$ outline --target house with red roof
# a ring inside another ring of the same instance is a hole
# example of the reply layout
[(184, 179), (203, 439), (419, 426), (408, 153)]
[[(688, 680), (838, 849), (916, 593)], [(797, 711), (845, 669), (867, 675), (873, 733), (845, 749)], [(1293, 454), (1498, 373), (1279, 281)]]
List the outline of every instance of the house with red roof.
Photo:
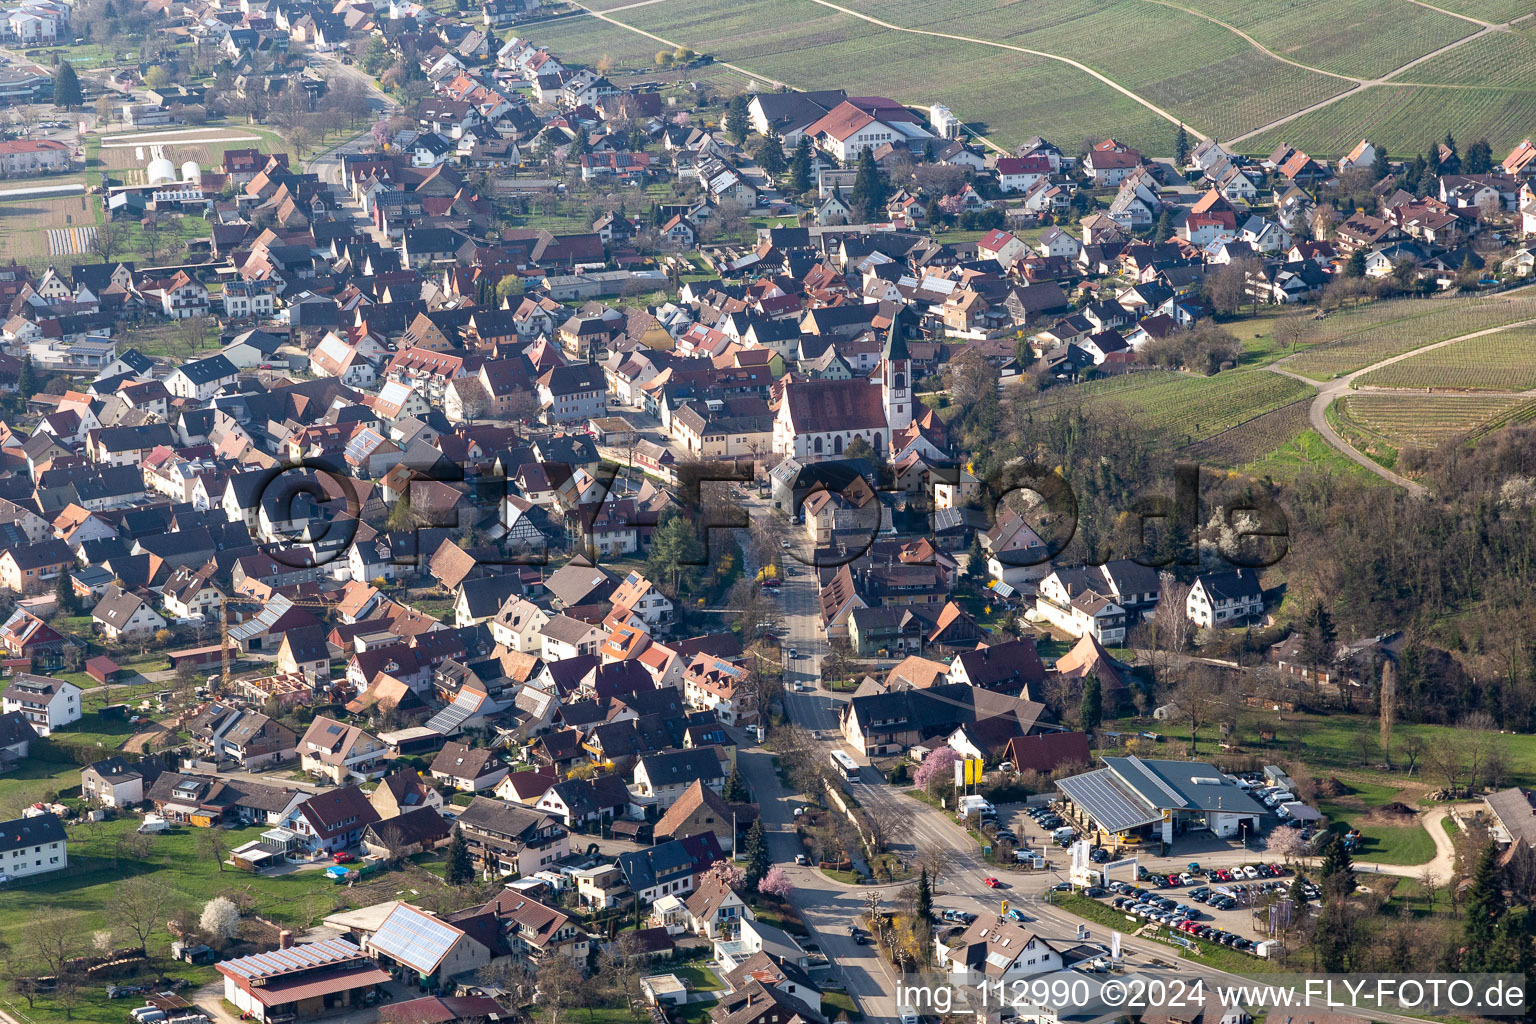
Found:
[(1005, 157), (997, 159), (996, 166), (1000, 190), (1005, 193), (1026, 191), (1037, 182), (1048, 177), (1051, 169), (1049, 159), (1041, 154), (1022, 157)]

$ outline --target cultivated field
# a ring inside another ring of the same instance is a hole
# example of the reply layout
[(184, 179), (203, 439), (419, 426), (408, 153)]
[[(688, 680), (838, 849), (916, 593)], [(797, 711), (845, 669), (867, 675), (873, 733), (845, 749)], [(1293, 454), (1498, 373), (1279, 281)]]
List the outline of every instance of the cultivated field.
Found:
[[(1085, 129), (1083, 111), (1093, 110), (1103, 132), (1166, 149), (1171, 143), (1171, 127), (1165, 120), (1093, 78), (1053, 60), (960, 41), (935, 39), (884, 29), (808, 0), (737, 3), (730, 0), (665, 1), (615, 14), (625, 24), (738, 65), (752, 73), (800, 88), (844, 87), (858, 94), (883, 94), (920, 107), (942, 100), (978, 130), (1001, 145), (1014, 145), (1037, 133), (1080, 139)], [(594, 62), (605, 53), (619, 59), (607, 32), (601, 42), (584, 42), (574, 22), (556, 23), (570, 42), (565, 52), (578, 61)], [(662, 44), (643, 36), (645, 48), (628, 51), (648, 63)], [(912, 68), (934, 66), (937, 61), (946, 69), (941, 77), (914, 78)], [(533, 26), (529, 37), (560, 52), (554, 39)]]
[(1153, 446), (1170, 449), (1186, 447), (1312, 395), (1314, 389), (1298, 380), (1265, 371), (1228, 371), (1208, 378), (1163, 370), (1121, 376), (1062, 390), (1061, 400), (1076, 397), (1122, 411), (1145, 429)]
[[(1172, 112), (1202, 132), (1230, 138), (1349, 88), (1350, 82), (1286, 64), (1263, 53), (1224, 27), (1175, 7), (1135, 0), (1105, 3), (1094, 0), (1021, 0), (1000, 4), (979, 0), (955, 0), (929, 5), (916, 0), (838, 0), (842, 5), (896, 25), (958, 34), (1030, 48), (1075, 59)], [(1168, 145), (1165, 136), (1153, 140), (1159, 153)]]
[(1366, 78), (1379, 77), (1409, 61), (1477, 31), (1478, 25), (1412, 3), (1383, 3), (1378, 0), (1302, 0), (1280, 4), (1253, 4), (1238, 0), (1179, 0), (1180, 6), (1198, 10), (1247, 33), (1274, 52), (1320, 70)]
[(1407, 446), (1431, 449), (1485, 428), (1496, 419), (1507, 424), (1510, 412), (1531, 403), (1509, 397), (1434, 395), (1362, 395), (1346, 395), (1334, 404), (1338, 422), (1350, 433), (1369, 443), (1379, 441), (1398, 449)]
[[(978, 131), (1004, 145), (1041, 133), (1072, 149), (1082, 137), (1112, 135), (1152, 152), (1167, 152), (1172, 125), (1069, 63), (985, 44), (1022, 48), (1078, 62), (1205, 133), (1228, 139), (1252, 131), (1474, 34), (1478, 24), (1423, 5), (1375, 0), (1299, 0), (1279, 6), (1228, 0), (827, 0), (893, 27), (887, 29), (810, 0), (661, 0), (634, 7), (631, 0), (595, 0), (591, 9), (609, 12), (635, 33), (585, 17), (529, 27), (529, 36), (566, 57), (591, 64), (607, 53), (622, 68), (649, 68), (662, 40), (688, 46), (797, 88), (845, 87), (851, 91), (883, 93), (918, 107), (942, 100)], [(1499, 33), (1468, 44), (1465, 65), (1459, 47), (1404, 74), (1409, 82), (1447, 82), (1474, 89), (1408, 85), (1371, 88), (1241, 144), (1255, 152), (1285, 140), (1327, 156), (1345, 153), (1364, 133), (1393, 152), (1421, 149), (1425, 137), (1451, 128), (1459, 138), (1488, 137), (1496, 149), (1516, 143), (1536, 116), (1536, 97), (1523, 35)], [(1530, 12), (1519, 0), (1457, 0), (1470, 16), (1501, 22)], [(912, 75), (912, 67), (943, 67), (944, 75)], [(960, 35), (975, 42), (898, 31)]]
[(52, 232), (70, 228), (94, 227), (99, 217), (99, 197), (78, 195), (60, 198), (28, 199), (0, 202), (0, 253), (21, 263), (46, 264), (50, 256), (55, 255), (50, 248), (50, 237), (60, 237)]
[[(1292, 144), (1315, 155), (1335, 157), (1348, 152), (1363, 135), (1382, 140), (1392, 155), (1424, 151), (1428, 141), (1451, 131), (1458, 140), (1489, 139), (1498, 160), (1530, 132), (1530, 126), (1536, 118), (1536, 89), (1457, 88), (1422, 85), (1370, 88), (1345, 97), (1328, 106), (1245, 141), (1239, 147), (1249, 153), (1267, 153), (1280, 144)], [(1459, 53), (1459, 48), (1442, 58), (1452, 62)], [(1413, 78), (1418, 68), (1407, 73)]]
[(1202, 464), (1228, 468), (1241, 468), (1265, 457), (1289, 444), (1307, 429), (1310, 398), (1303, 398), (1199, 441), (1183, 450), (1182, 454)]
[(1524, 391), (1536, 386), (1536, 327), (1523, 327), (1471, 339), (1430, 351), (1376, 370), (1357, 379), (1357, 386), (1372, 387), (1440, 389), (1453, 390)]
[(1315, 429), (1309, 428), (1275, 450), (1241, 468), (1242, 472), (1253, 477), (1283, 482), (1306, 476), (1316, 479), (1316, 474), (1325, 473), (1337, 479), (1352, 481), (1362, 486), (1389, 486), (1384, 480), (1347, 457), (1334, 447)]
[(1417, 66), (1405, 74), (1413, 82), (1509, 87), (1528, 90), (1536, 79), (1536, 34), (1530, 27), (1519, 30), (1487, 34), (1456, 49)]
[(142, 133), (113, 133), (100, 140), (99, 148), (92, 148), (99, 167), (113, 172), (113, 176), (126, 184), (143, 184), (145, 167), (153, 157), (151, 147), (159, 147), (179, 170), (182, 163), (192, 160), (207, 170), (219, 166), (227, 149), (252, 148), (264, 151), (285, 151), (288, 147), (268, 132), (253, 129), (212, 127), (208, 128), (153, 131)]
[(1307, 349), (1280, 362), (1285, 368), (1315, 380), (1324, 380), (1354, 371), (1391, 356), (1456, 336), (1536, 318), (1536, 294), (1527, 288), (1514, 292), (1487, 297), (1410, 299), (1372, 303), (1353, 309), (1334, 312), (1324, 319), (1308, 322), (1308, 333), (1299, 344)]

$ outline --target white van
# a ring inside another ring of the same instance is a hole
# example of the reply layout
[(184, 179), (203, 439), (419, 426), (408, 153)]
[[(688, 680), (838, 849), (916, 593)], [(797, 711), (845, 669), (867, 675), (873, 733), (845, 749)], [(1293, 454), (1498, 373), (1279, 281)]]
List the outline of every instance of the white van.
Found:
[(1071, 838), (1075, 836), (1075, 830), (1069, 826), (1062, 826), (1052, 831), (1052, 838), (1058, 841)]
[(1045, 866), (1045, 859), (1039, 854), (1031, 850), (1017, 849), (1014, 851), (1015, 861), (1028, 868), (1035, 870), (1043, 870)]
[(901, 1024), (919, 1024), (919, 1016), (914, 1008), (910, 1006), (897, 1005), (897, 1014)]

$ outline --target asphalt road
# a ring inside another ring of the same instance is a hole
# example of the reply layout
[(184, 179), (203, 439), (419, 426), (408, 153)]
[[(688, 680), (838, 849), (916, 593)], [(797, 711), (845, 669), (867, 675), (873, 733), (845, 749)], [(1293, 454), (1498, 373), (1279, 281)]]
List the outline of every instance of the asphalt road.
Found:
[[(935, 907), (996, 916), (1004, 897), (1026, 914), (1026, 926), (1059, 948), (1085, 941), (1109, 948), (1112, 929), (1080, 918), (1043, 900), (1051, 885), (1065, 880), (1066, 853), (1052, 846), (1051, 867), (1044, 871), (1020, 871), (985, 864), (974, 840), (950, 814), (910, 797), (888, 784), (841, 740), (831, 702), (847, 698), (820, 688), (818, 663), (828, 648), (819, 624), (818, 585), (814, 569), (785, 557), (792, 570), (777, 593), (786, 621), (785, 649), (794, 648), (801, 657), (787, 662), (785, 702), (790, 719), (805, 728), (820, 730), (827, 752), (840, 748), (866, 765), (852, 792), (865, 808), (909, 821), (907, 835), (893, 848), (911, 857), (930, 849), (942, 850), (946, 867), (936, 884)], [(849, 886), (830, 879), (818, 869), (792, 863), (799, 848), (793, 829), (793, 811), (803, 800), (785, 792), (773, 768), (772, 755), (759, 747), (743, 748), (738, 763), (759, 802), (773, 858), (784, 866), (796, 886), (790, 898), (870, 1024), (895, 1021), (894, 974), (872, 946), (855, 944), (847, 926), (865, 909), (870, 889), (881, 892), (885, 905), (894, 904), (899, 885)], [(1181, 961), (1171, 968), (1149, 962), (1172, 963), (1177, 957), (1172, 947), (1120, 933), (1126, 970), (1164, 978), (1204, 979), (1208, 985), (1244, 982), (1236, 975)], [(1182, 869), (1187, 860), (1226, 864), (1257, 861), (1261, 856), (1215, 841), (1211, 850), (1148, 861)], [(771, 521), (771, 503), (752, 498), (748, 510), (755, 520)], [(1413, 1019), (1375, 1011), (1372, 1020), (1414, 1024)], [(997, 877), (1005, 887), (995, 890), (984, 885), (986, 877)], [(1251, 930), (1225, 923), (1243, 935)]]
[[(376, 81), (355, 66), (344, 64), (335, 54), (313, 54), (311, 60), (320, 65), (327, 76), (351, 78), (360, 83), (367, 92), (372, 109), (381, 117), (391, 116), (399, 109), (392, 99), (380, 89)], [(305, 165), (305, 171), (317, 174), (321, 182), (338, 183), (341, 154), (362, 153), (371, 143), (370, 133), (366, 130), (358, 135), (309, 159)]]

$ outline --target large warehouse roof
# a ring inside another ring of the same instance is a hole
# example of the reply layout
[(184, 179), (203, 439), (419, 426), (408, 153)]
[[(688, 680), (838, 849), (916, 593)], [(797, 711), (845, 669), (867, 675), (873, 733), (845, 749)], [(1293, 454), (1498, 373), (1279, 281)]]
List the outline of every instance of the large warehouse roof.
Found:
[(1101, 769), (1058, 781), (1056, 785), (1103, 829), (1117, 832), (1124, 831), (1161, 820), (1161, 813), (1158, 809), (1149, 807), (1133, 792), (1126, 789), (1109, 769)]
[(1265, 809), (1212, 765), (1200, 762), (1159, 760), (1147, 761), (1131, 756), (1103, 758), (1107, 767), (1058, 781), (1057, 786), (1101, 827), (1110, 831), (1123, 831), (1159, 821), (1164, 810), (1217, 812), (1256, 816), (1266, 814)]

